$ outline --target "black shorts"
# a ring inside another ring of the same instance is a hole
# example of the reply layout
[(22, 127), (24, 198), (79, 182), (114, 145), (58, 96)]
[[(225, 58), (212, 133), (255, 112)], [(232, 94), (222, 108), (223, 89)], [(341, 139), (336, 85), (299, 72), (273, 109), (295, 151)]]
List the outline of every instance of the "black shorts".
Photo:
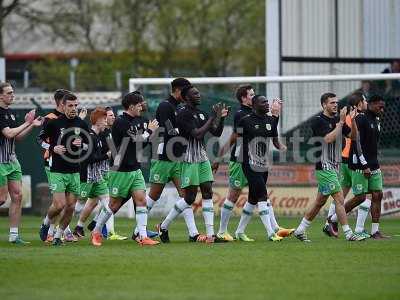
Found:
[(248, 164), (242, 163), (242, 167), (244, 174), (247, 178), (249, 189), (249, 194), (248, 199), (251, 204), (257, 204), (258, 202), (263, 200), (266, 201), (267, 197), (267, 187), (266, 185), (268, 177), (268, 172), (255, 172)]

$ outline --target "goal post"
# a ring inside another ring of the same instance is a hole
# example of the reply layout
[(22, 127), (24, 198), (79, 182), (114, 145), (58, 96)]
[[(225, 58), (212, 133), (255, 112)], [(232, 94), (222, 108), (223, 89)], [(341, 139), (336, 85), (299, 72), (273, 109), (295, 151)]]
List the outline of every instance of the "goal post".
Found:
[[(347, 81), (379, 80), (400, 80), (400, 73), (397, 74), (360, 74), (338, 75), (312, 75), (290, 76), (254, 76), (232, 77), (186, 77), (192, 84), (232, 84), (255, 83), (287, 83), (302, 82)], [(169, 85), (174, 78), (129, 78), (129, 91), (132, 92), (140, 86), (147, 85)]]

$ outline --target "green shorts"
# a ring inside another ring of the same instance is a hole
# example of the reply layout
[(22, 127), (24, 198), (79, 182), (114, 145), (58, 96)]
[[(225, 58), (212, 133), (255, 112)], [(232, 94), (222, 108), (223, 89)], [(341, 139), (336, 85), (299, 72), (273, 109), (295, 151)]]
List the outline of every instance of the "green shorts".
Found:
[(352, 187), (352, 170), (349, 169), (347, 163), (342, 163), (341, 166), (340, 175), (341, 181), (340, 181), (342, 188), (346, 187), (348, 188)]
[(248, 182), (243, 172), (242, 165), (241, 163), (230, 161), (229, 164), (229, 186), (234, 189), (242, 189), (247, 186), (248, 186)]
[(165, 184), (172, 180), (173, 178), (177, 178), (180, 179), (181, 169), (180, 162), (167, 161), (157, 160), (152, 160), (151, 163), (149, 181), (151, 183)]
[(47, 166), (45, 166), (45, 171), (48, 183), (50, 183), (50, 168)]
[(8, 181), (21, 181), (22, 179), (22, 172), (20, 164), (19, 163), (17, 159), (16, 161), (8, 163), (0, 163), (0, 186), (2, 186), (6, 185)]
[(78, 173), (66, 173), (50, 172), (49, 179), (49, 183), (50, 189), (52, 193), (56, 193), (67, 192), (72, 193), (79, 197), (80, 193), (80, 174)]
[(103, 180), (93, 183), (81, 182), (80, 185), (80, 198), (81, 200), (85, 200), (88, 198), (94, 198), (105, 195), (108, 195), (109, 193), (107, 182), (103, 179)]
[(366, 194), (373, 191), (382, 191), (383, 187), (383, 178), (380, 169), (371, 172), (371, 176), (367, 179), (363, 174), (362, 170), (356, 170), (352, 171), (352, 183), (353, 181), (352, 190), (353, 194), (356, 195)]
[(334, 194), (341, 191), (342, 189), (339, 180), (337, 172), (333, 170), (316, 170), (316, 177), (318, 185), (318, 190), (322, 195), (326, 196)]
[(145, 182), (144, 178), (140, 169), (138, 170), (129, 172), (109, 171), (109, 186), (110, 196), (116, 198), (125, 198), (130, 195), (133, 191), (140, 190), (146, 190)]
[(205, 182), (214, 181), (210, 162), (208, 161), (197, 163), (193, 163), (181, 162), (181, 188), (185, 188), (189, 186), (198, 186)]
[(109, 172), (111, 171), (107, 171), (104, 175), (103, 173), (103, 179), (106, 183), (108, 187), (109, 184)]

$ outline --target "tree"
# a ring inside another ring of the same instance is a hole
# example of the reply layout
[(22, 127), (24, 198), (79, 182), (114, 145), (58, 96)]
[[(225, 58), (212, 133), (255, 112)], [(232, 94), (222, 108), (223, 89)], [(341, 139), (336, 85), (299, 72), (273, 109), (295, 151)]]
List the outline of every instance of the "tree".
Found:
[(0, 0), (0, 57), (4, 56), (4, 41), (3, 37), (4, 31), (4, 25), (6, 20), (10, 15), (10, 14), (14, 11), (21, 5), (21, 1), (17, 0), (8, 1)]

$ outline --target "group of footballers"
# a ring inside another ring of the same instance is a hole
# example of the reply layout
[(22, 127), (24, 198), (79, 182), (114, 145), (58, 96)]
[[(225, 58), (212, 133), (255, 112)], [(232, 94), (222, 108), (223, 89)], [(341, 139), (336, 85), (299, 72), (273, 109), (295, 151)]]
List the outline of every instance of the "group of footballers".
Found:
[[(201, 98), (200, 91), (185, 78), (176, 78), (171, 83), (171, 95), (159, 104), (154, 121), (142, 115), (148, 109), (143, 95), (137, 91), (126, 94), (122, 99), (123, 114), (116, 117), (110, 107), (98, 107), (89, 114), (90, 125), (85, 121), (86, 111), (78, 111), (78, 98), (71, 91), (60, 89), (54, 93), (56, 108), (43, 118), (35, 116), (34, 109), (26, 114), (24, 124), (17, 126), (13, 113), (8, 109), (14, 98), (14, 91), (10, 83), (1, 83), (0, 91), (0, 205), (4, 203), (9, 192), (11, 198), (9, 242), (26, 245), (18, 232), (21, 214), (21, 168), (15, 155), (15, 140), (21, 139), (35, 127), (43, 126), (37, 139), (44, 153), (45, 168), (52, 197), (52, 202), (41, 225), (39, 234), (42, 241), (58, 246), (85, 237), (84, 225), (96, 206), (100, 207), (99, 212), (88, 226), (91, 243), (95, 246), (101, 246), (104, 238), (112, 240), (128, 239), (114, 231), (114, 215), (131, 198), (135, 206), (136, 226), (133, 230), (132, 239), (142, 246), (158, 245), (157, 237), (164, 243), (170, 242), (168, 227), (181, 213), (185, 221), (190, 242), (214, 243), (236, 241), (251, 242), (255, 240), (246, 235), (245, 230), (256, 207), (265, 229), (267, 239), (275, 242), (292, 235), (304, 242), (309, 242), (305, 231), (331, 195), (333, 199), (323, 231), (330, 236), (338, 237), (338, 221), (342, 226), (345, 238), (350, 241), (360, 241), (370, 237), (378, 239), (385, 238), (379, 231), (380, 206), (382, 197), (382, 176), (377, 158), (377, 148), (380, 130), (379, 119), (384, 109), (384, 100), (378, 96), (370, 97), (368, 104), (362, 94), (356, 93), (350, 96), (349, 105), (338, 112), (338, 100), (335, 94), (326, 93), (321, 96), (322, 113), (312, 119), (311, 126), (317, 147), (321, 149), (316, 155), (317, 198), (312, 207), (308, 210), (297, 229), (287, 229), (279, 226), (267, 192), (268, 171), (272, 166), (270, 144), (280, 151), (287, 151), (286, 147), (279, 139), (277, 130), (282, 101), (274, 99), (270, 106), (265, 96), (255, 94), (252, 85), (239, 86), (235, 94), (241, 106), (234, 116), (234, 129), (227, 144), (219, 149), (219, 157), (212, 165), (207, 155), (205, 137), (207, 133), (220, 137), (230, 108), (222, 103), (215, 104), (209, 114), (199, 109)], [(214, 233), (213, 176), (222, 158), (230, 149), (229, 176), (229, 190), (222, 207), (219, 231)], [(165, 186), (169, 181), (175, 185), (178, 195), (175, 204), (163, 221), (156, 226), (156, 233), (147, 229), (147, 214), (159, 199)], [(238, 226), (233, 237), (228, 230), (229, 218), (242, 190), (247, 185), (249, 189), (248, 200), (244, 205)], [(202, 196), (202, 211), (207, 234), (200, 234), (196, 226), (192, 205), (196, 199), (199, 188)], [(144, 148), (151, 144), (152, 157), (149, 180), (150, 186), (148, 194), (140, 163)], [(356, 232), (349, 227), (346, 214), (359, 205)], [(78, 203), (85, 203), (74, 231), (69, 226)], [(371, 236), (364, 231), (364, 224), (367, 214), (371, 205), (372, 225)], [(344, 204), (344, 199), (351, 187), (355, 197)], [(342, 154), (342, 135), (348, 137)], [(365, 199), (368, 192), (372, 195), (371, 200)]]

